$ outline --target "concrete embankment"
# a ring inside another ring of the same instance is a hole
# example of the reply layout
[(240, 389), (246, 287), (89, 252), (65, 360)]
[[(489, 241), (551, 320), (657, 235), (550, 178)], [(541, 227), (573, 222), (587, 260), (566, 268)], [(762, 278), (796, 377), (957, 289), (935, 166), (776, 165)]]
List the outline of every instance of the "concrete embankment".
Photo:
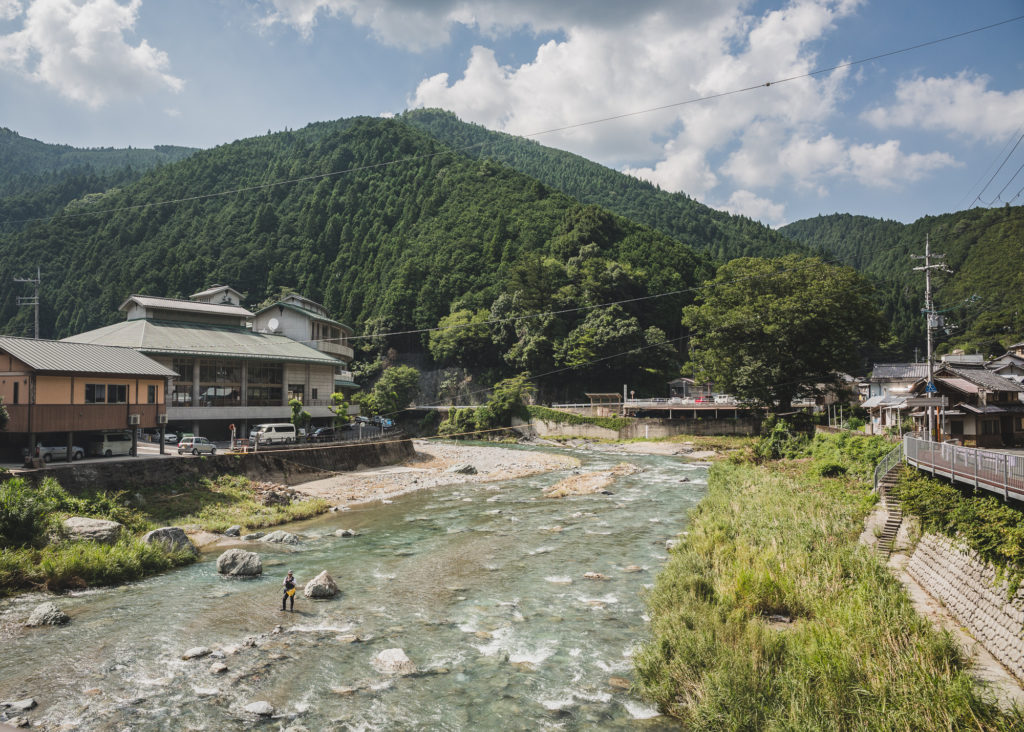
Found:
[(646, 439), (664, 438), (679, 435), (730, 435), (753, 436), (759, 434), (761, 421), (756, 416), (732, 419), (708, 419), (690, 420), (668, 419), (635, 419), (622, 429), (614, 430), (592, 424), (575, 424), (534, 419), (527, 423), (513, 418), (513, 426), (520, 431), (540, 437), (555, 436), (613, 440)]
[(326, 477), (332, 473), (400, 463), (413, 455), (413, 444), (407, 437), (377, 442), (310, 446), (284, 450), (278, 449), (246, 454), (219, 454), (211, 456), (152, 459), (131, 458), (62, 465), (21, 473), (22, 477), (37, 484), (46, 477), (53, 477), (70, 493), (99, 488), (111, 491), (133, 491), (162, 490), (181, 482), (229, 474), (244, 475), (250, 479), (295, 484)]

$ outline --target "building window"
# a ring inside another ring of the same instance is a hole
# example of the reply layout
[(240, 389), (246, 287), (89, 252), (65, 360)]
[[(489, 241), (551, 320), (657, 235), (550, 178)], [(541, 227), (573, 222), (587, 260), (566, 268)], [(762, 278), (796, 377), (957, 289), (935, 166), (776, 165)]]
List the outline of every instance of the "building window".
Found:
[(20, 383), (14, 380), (13, 385), (13, 403), (18, 405), (19, 401), (19, 393)]
[(955, 435), (964, 435), (964, 424), (963, 420), (950, 420), (950, 434)]
[(127, 403), (127, 385), (121, 384), (109, 384), (107, 387), (107, 403), (116, 404), (123, 404)]
[(169, 398), (170, 406), (187, 407), (192, 405), (192, 392), (194, 360), (174, 358), (172, 362), (172, 368), (180, 375), (174, 382)]
[(986, 420), (982, 422), (982, 435), (993, 435), (998, 433), (998, 421), (994, 420)]
[(192, 402), (192, 385), (189, 381), (188, 383), (176, 383), (174, 386), (170, 395), (170, 404), (173, 406), (191, 406)]
[(293, 399), (297, 399), (301, 401), (304, 399), (304, 384), (288, 384), (288, 398), (290, 402)]
[(283, 402), (283, 365), (278, 363), (252, 365), (248, 366), (247, 406), (281, 406)]
[(157, 400), (157, 387), (154, 385), (147, 385), (147, 403), (151, 404), (155, 404)]
[(85, 386), (85, 403), (89, 404), (106, 403), (106, 384), (87, 384)]
[(318, 399), (318, 389), (316, 388), (312, 388), (311, 391), (311, 399), (315, 401), (316, 400)]
[(241, 381), (242, 367), (240, 363), (235, 362), (208, 360), (200, 360), (199, 406), (241, 406)]

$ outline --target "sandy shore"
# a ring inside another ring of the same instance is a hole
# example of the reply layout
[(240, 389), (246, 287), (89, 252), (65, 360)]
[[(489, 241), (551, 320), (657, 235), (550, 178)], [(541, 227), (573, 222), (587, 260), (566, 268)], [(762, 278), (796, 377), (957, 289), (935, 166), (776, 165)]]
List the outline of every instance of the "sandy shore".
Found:
[[(329, 478), (291, 486), (304, 495), (320, 497), (340, 506), (386, 499), (416, 490), (454, 484), (496, 482), (546, 472), (577, 467), (580, 461), (570, 456), (537, 451), (514, 450), (502, 447), (452, 444), (428, 440), (414, 440), (415, 457), (399, 465), (338, 474)], [(472, 465), (476, 472), (472, 474), (446, 472), (449, 468), (464, 464)]]

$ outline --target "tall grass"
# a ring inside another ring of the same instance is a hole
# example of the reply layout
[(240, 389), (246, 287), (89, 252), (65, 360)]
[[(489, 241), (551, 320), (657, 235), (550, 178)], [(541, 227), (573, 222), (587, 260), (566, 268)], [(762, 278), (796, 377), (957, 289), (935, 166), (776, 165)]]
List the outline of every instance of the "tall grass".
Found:
[[(847, 476), (830, 480), (816, 475), (811, 459), (796, 470), (790, 463), (786, 472), (748, 464), (716, 464), (711, 471), (708, 494), (691, 515), (689, 534), (673, 553), (648, 597), (653, 635), (635, 657), (638, 689), (689, 728), (743, 730), (1023, 729), (1024, 718), (1019, 711), (1005, 713), (975, 688), (954, 640), (917, 615), (901, 585), (858, 539), (872, 498), (861, 482)], [(832, 445), (853, 474), (858, 474), (873, 448)], [(792, 618), (792, 623), (770, 622), (770, 614)]]

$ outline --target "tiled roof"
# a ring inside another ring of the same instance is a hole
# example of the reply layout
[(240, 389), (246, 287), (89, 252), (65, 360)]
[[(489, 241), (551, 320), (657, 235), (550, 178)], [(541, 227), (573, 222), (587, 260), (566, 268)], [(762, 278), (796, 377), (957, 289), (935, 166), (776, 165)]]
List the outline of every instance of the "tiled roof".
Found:
[(883, 363), (874, 365), (872, 369), (871, 380), (918, 379), (927, 377), (928, 371), (927, 363)]
[(984, 369), (964, 369), (948, 368), (947, 370), (962, 378), (967, 380), (989, 391), (1001, 391), (1020, 392), (1024, 391), (1024, 386)]
[(339, 365), (339, 360), (284, 336), (251, 332), (247, 328), (138, 319), (123, 322), (70, 337), (64, 342), (95, 343), (128, 347), (153, 355), (171, 355), (201, 357), (216, 357)]
[(0, 337), (0, 349), (10, 354), (36, 371), (43, 372), (106, 374), (167, 377), (178, 375), (173, 371), (139, 352), (130, 348), (96, 344), (8, 337)]
[(148, 309), (168, 310), (186, 312), (211, 314), (244, 318), (252, 317), (253, 313), (246, 309), (232, 304), (219, 304), (180, 299), (138, 295), (131, 295), (121, 305), (119, 309), (124, 311), (130, 302), (134, 302)]

